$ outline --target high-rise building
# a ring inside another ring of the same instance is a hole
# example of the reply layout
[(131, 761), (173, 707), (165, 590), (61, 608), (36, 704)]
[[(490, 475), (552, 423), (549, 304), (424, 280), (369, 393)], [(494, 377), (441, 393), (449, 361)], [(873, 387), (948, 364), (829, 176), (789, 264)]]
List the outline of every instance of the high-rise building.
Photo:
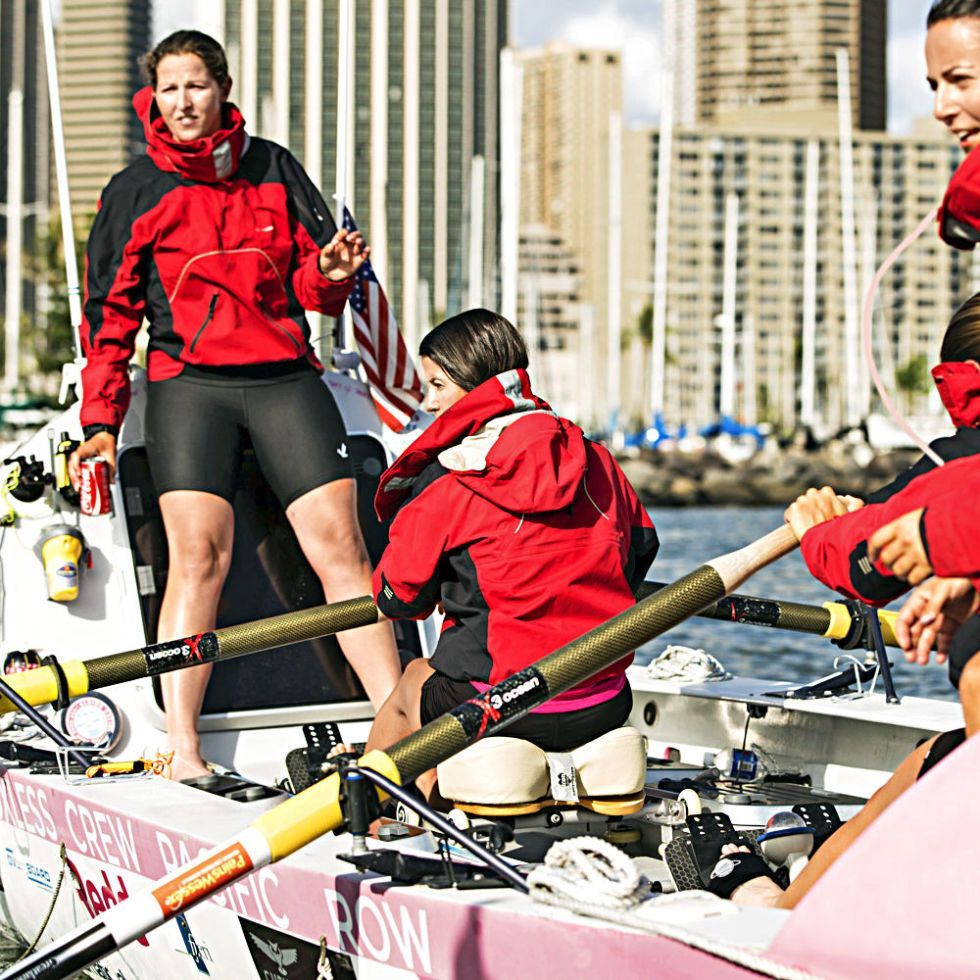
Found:
[[(499, 54), (506, 38), (506, 3), (495, 0), (359, 0), (354, 4), (353, 139), (348, 151), (348, 205), (373, 248), (372, 261), (410, 343), (415, 343), (433, 317), (459, 311), (470, 294), (483, 295), (486, 306), (495, 304), (499, 178), (497, 86)], [(330, 204), (336, 181), (338, 42), (338, 0), (224, 0), (224, 37), (235, 82), (234, 96), (252, 132), (284, 144), (299, 158)], [(483, 226), (481, 282), (474, 291), (468, 279), (471, 220)], [(470, 198), (474, 157), (485, 159), (483, 204)]]
[(151, 0), (61, 0), (61, 16), (57, 28), (57, 44), (67, 161), (73, 212), (77, 221), (94, 212), (102, 189), (112, 175), (126, 167), (144, 148), (142, 128), (131, 106), (131, 97), (142, 86), (137, 59), (151, 46)]
[(683, 16), (675, 16), (665, 26), (676, 28), (665, 44), (690, 49), (677, 30), (686, 30), (690, 38), (691, 8), (696, 6), (696, 120), (732, 126), (763, 112), (770, 129), (782, 123), (794, 128), (824, 120), (833, 123), (837, 110), (836, 50), (842, 48), (848, 52), (853, 125), (859, 129), (884, 131), (887, 117), (885, 56), (887, 33), (887, 0), (695, 0), (668, 0), (675, 7), (683, 5)]
[[(623, 109), (621, 54), (615, 50), (581, 48), (560, 42), (518, 52), (523, 87), (520, 192), (520, 221), (522, 229), (540, 225), (553, 231), (572, 255), (579, 270), (581, 303), (587, 308), (585, 333), (593, 338), (584, 352), (578, 374), (581, 383), (604, 387), (606, 379), (609, 298), (610, 200), (610, 128), (621, 116)], [(534, 251), (522, 255), (520, 291), (532, 288), (527, 280), (537, 274)], [(604, 424), (605, 405), (595, 402), (592, 407), (597, 416), (583, 421)], [(537, 240), (532, 235), (523, 235), (528, 244)]]
[[(834, 430), (848, 422), (847, 374), (857, 369), (861, 418), (875, 405), (855, 328), (861, 303), (878, 265), (938, 202), (962, 154), (949, 140), (923, 136), (893, 137), (860, 131), (854, 136), (855, 307), (849, 328), (845, 301), (839, 144), (834, 134), (753, 132), (741, 127), (679, 127), (673, 135), (669, 236), (658, 244), (667, 248), (665, 414), (672, 423), (704, 424), (719, 418), (722, 362), (734, 363), (736, 386), (735, 413), (746, 421), (766, 420), (788, 429), (800, 420), (807, 271), (811, 271), (815, 360), (815, 420)], [(882, 282), (875, 309), (876, 363), (905, 411), (925, 411), (931, 386), (924, 366), (934, 364), (949, 315), (970, 291), (970, 255), (946, 247), (931, 229), (907, 251)], [(723, 312), (726, 199), (737, 194), (739, 207), (734, 265), (735, 348), (723, 350), (718, 318)], [(652, 241), (655, 222), (658, 130), (646, 132), (647, 233)], [(649, 419), (649, 406), (635, 389), (629, 409), (638, 421)], [(813, 187), (810, 226), (806, 206), (808, 185)], [(807, 231), (811, 229), (815, 250), (807, 256)]]
[(583, 369), (588, 372), (590, 356), (583, 342), (590, 339), (583, 334), (580, 289), (580, 271), (575, 258), (561, 236), (542, 225), (528, 225), (521, 229), (519, 248), (523, 270), (530, 270), (520, 277), (523, 289), (519, 290), (517, 322), (527, 342), (535, 390), (564, 414), (581, 418), (589, 407), (582, 382)]
[[(47, 218), (50, 175), (50, 120), (39, 9), (37, 3), (25, 3), (21, 0), (0, 0), (0, 143), (0, 191), (4, 206), (0, 214), (0, 240), (9, 244), (7, 195), (10, 157), (13, 143), (19, 139), (21, 160), (22, 254), (27, 257), (35, 250), (37, 238)], [(24, 316), (33, 318), (37, 313), (38, 296), (31, 277), (24, 274), (18, 284), (21, 291), (21, 308)], [(12, 100), (18, 96), (11, 93), (20, 93), (20, 135), (10, 130)], [(6, 281), (6, 266), (1, 266), (3, 309), (7, 290), (12, 285)], [(27, 271), (26, 257), (21, 263), (21, 273)]]

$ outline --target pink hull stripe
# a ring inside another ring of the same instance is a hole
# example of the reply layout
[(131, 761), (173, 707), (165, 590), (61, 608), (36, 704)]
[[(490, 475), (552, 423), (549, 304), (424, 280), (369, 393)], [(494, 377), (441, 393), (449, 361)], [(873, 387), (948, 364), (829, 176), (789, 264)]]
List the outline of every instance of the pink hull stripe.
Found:
[[(754, 974), (667, 939), (620, 930), (601, 922), (545, 911), (538, 915), (529, 900), (503, 892), (464, 893), (465, 898), (433, 890), (392, 887), (383, 879), (359, 876), (327, 851), (338, 839), (330, 835), (326, 843), (314, 843), (283, 862), (254, 871), (208, 901), (236, 914), (315, 943), (324, 935), (331, 948), (406, 970), (420, 977), (514, 980), (514, 976), (567, 977), (641, 977), (655, 974), (659, 978), (737, 978)], [(133, 895), (219, 840), (175, 832), (166, 821), (137, 820), (110, 805), (112, 792), (94, 792), (67, 785), (54, 777), (43, 781), (8, 770), (0, 776), (0, 821), (12, 826), (20, 842), (28, 835), (56, 844), (62, 840), (81, 876), (120, 899)], [(134, 944), (127, 953), (135, 963), (168, 945), (163, 933), (149, 932), (145, 946)], [(255, 813), (228, 803), (241, 827)], [(203, 942), (209, 938), (190, 908), (187, 920)], [(220, 839), (227, 833), (228, 811), (215, 834)], [(152, 793), (156, 785), (148, 780), (142, 791)], [(0, 826), (0, 835), (10, 839), (10, 828)]]
[(786, 923), (768, 953), (770, 957), (829, 978), (944, 978), (975, 977), (979, 976), (977, 881), (980, 876), (980, 779), (980, 738), (973, 738), (950, 755), (890, 807), (818, 883)]

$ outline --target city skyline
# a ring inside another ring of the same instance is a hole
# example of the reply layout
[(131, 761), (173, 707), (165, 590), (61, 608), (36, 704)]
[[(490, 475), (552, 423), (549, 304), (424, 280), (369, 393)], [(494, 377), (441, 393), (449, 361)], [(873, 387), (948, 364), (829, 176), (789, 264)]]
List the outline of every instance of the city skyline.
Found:
[[(624, 92), (626, 123), (631, 126), (652, 124), (659, 120), (662, 0), (570, 0), (551, 0), (543, 3), (530, 0), (512, 0), (513, 40), (520, 46), (538, 46), (553, 40), (603, 48), (617, 47), (623, 50)], [(932, 97), (926, 83), (923, 49), (926, 15), (932, 0), (888, 0), (888, 132), (897, 135), (910, 134), (916, 120), (931, 116)], [(219, 14), (194, 0), (173, 0), (155, 6), (153, 36), (155, 41), (181, 26), (218, 31)]]

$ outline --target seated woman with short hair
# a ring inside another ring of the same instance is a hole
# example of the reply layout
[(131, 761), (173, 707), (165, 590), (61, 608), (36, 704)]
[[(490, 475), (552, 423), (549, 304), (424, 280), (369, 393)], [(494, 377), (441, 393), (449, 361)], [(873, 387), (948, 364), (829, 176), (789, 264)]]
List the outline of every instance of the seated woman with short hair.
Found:
[[(424, 338), (419, 351), (428, 386), (427, 407), (437, 418), (382, 476), (375, 505), (382, 520), (394, 515), (389, 544), (373, 577), (378, 608), (389, 618), (426, 618), (440, 605), (446, 616), (433, 658), (412, 663), (375, 720), (367, 748), (383, 748), (628, 608), (658, 549), (654, 526), (623, 473), (605, 447), (588, 440), (578, 426), (557, 414), (531, 390), (526, 347), (517, 330), (501, 315), (477, 308), (446, 320)], [(508, 726), (505, 734), (527, 739), (547, 751), (568, 751), (625, 723), (633, 702), (625, 674), (631, 655)], [(419, 781), (425, 791), (435, 782), (432, 774)]]

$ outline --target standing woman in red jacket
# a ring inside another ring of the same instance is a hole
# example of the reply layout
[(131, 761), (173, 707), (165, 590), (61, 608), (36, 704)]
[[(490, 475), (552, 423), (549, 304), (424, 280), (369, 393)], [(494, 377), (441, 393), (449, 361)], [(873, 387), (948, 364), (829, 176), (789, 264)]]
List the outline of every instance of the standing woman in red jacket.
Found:
[[(426, 408), (437, 418), (382, 476), (375, 504), (381, 518), (395, 514), (388, 546), (374, 574), (374, 589), (379, 609), (390, 618), (426, 618), (438, 604), (446, 615), (432, 659), (414, 661), (376, 718), (367, 749), (385, 747), (514, 674), (629, 607), (659, 548), (652, 522), (609, 451), (585, 438), (580, 427), (558, 415), (531, 390), (525, 344), (515, 328), (503, 316), (480, 308), (451, 317), (425, 336), (419, 350), (428, 388)], [(527, 739), (547, 751), (569, 751), (623, 724), (633, 708), (625, 672), (632, 654), (508, 726), (506, 734)], [(427, 792), (435, 776), (419, 779)]]
[[(149, 321), (146, 445), (168, 540), (170, 568), (158, 626), (159, 641), (213, 629), (220, 594), (231, 562), (234, 523), (232, 505), (245, 435), (251, 439), (261, 470), (281, 502), (303, 550), (331, 602), (365, 594), (370, 589), (370, 565), (357, 522), (353, 473), (343, 423), (311, 346), (304, 309), (338, 316), (368, 251), (359, 234), (337, 229), (324, 201), (296, 160), (282, 146), (248, 135), (240, 111), (228, 101), (231, 85), (224, 51), (215, 40), (197, 31), (176, 31), (143, 59), (148, 84), (132, 101), (145, 129), (148, 153), (115, 176), (105, 188), (88, 243), (83, 333), (84, 368), (81, 419), (85, 440), (70, 461), (76, 483), (79, 460), (99, 454), (115, 467), (116, 439), (130, 401), (128, 366), (143, 318)], [(210, 671), (209, 665), (162, 675), (174, 778), (192, 777), (206, 772), (195, 729)], [(376, 708), (384, 702), (401, 674), (391, 626), (381, 624), (341, 635), (340, 645)]]

